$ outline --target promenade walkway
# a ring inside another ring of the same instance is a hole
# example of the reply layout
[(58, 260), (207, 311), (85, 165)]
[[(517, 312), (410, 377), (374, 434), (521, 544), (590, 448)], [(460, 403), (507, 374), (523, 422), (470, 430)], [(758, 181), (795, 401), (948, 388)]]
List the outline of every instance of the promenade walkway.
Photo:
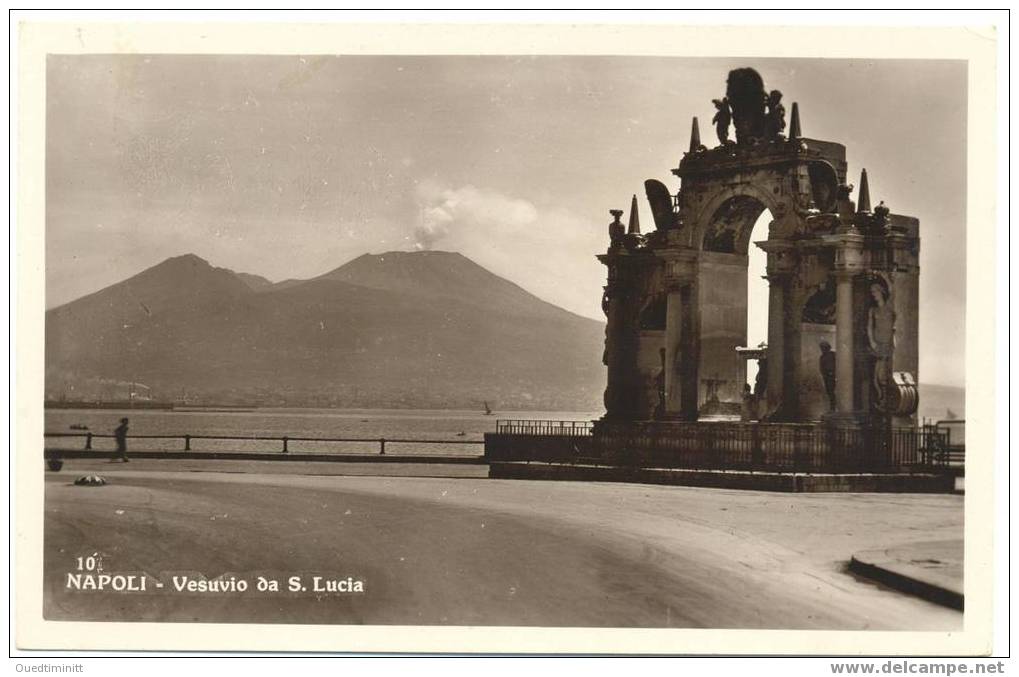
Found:
[[(426, 470), (443, 477), (382, 476), (399, 472), (399, 465), (307, 464), (202, 461), (193, 469), (174, 462), (142, 459), (126, 464), (69, 460), (61, 472), (46, 472), (45, 607), (49, 619), (342, 623), (926, 630), (962, 628), (962, 614), (855, 575), (847, 569), (852, 553), (893, 548), (919, 539), (951, 541), (963, 538), (963, 497), (955, 495), (797, 494), (619, 484), (493, 480), (459, 475), (475, 467), (430, 465)], [(94, 550), (108, 553), (112, 569), (150, 573), (190, 571), (212, 578), (227, 573), (251, 577), (268, 571), (280, 577), (325, 572), (362, 577), (368, 591), (355, 597), (146, 595), (82, 594), (66, 591), (64, 581), (72, 557)], [(99, 471), (110, 483), (100, 488), (73, 487), (74, 477)]]

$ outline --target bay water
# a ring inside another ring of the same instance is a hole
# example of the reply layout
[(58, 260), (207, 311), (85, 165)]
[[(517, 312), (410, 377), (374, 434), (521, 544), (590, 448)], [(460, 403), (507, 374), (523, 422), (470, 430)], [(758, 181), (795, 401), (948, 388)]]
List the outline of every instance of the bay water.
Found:
[[(186, 411), (131, 409), (46, 409), (44, 417), (46, 433), (79, 435), (89, 432), (110, 436), (122, 417), (129, 418), (128, 450), (172, 451), (184, 449), (184, 439), (136, 439), (135, 435), (226, 436), (238, 438), (229, 440), (191, 440), (191, 451), (240, 451), (280, 453), (283, 445), (279, 440), (267, 441), (250, 439), (257, 437), (364, 438), (370, 442), (329, 442), (289, 441), (289, 452), (378, 454), (380, 449), (379, 438), (409, 440), (443, 440), (457, 443), (401, 443), (386, 441), (386, 454), (480, 455), (484, 432), (494, 432), (498, 419), (529, 419), (587, 421), (600, 417), (602, 412), (534, 411), (501, 411), (486, 416), (482, 411), (394, 409), (274, 409), (238, 411)], [(84, 447), (84, 438), (48, 438), (45, 446), (71, 449)], [(112, 450), (116, 447), (113, 438), (93, 439), (93, 450)]]

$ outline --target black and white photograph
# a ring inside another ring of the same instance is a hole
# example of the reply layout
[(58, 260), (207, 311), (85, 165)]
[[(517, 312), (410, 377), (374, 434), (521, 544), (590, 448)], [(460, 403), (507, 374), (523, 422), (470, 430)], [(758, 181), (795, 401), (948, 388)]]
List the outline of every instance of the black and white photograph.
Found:
[[(112, 50), (108, 31), (84, 25), (62, 28), (72, 47), (41, 54), (39, 223), (24, 223), (39, 253), (34, 408), (38, 425), (20, 427), (18, 451), (38, 495), (38, 634), (21, 648), (283, 650), (291, 628), (448, 628), (599, 631), (664, 629), (717, 631), (731, 653), (763, 650), (737, 631), (787, 631), (784, 651), (829, 652), (812, 631), (853, 632), (864, 654), (891, 630), (904, 637), (893, 655), (942, 637), (972, 655), (973, 632), (990, 624), (989, 596), (974, 575), (989, 576), (989, 541), (971, 534), (967, 501), (989, 482), (994, 447), (966, 445), (994, 411), (976, 412), (968, 369), (980, 358), (993, 379), (993, 355), (974, 355), (969, 336), (973, 241), (993, 236), (994, 222), (973, 223), (974, 66), (965, 58), (841, 56), (800, 56), (762, 48), (756, 57), (720, 44), (704, 55), (615, 50), (628, 32), (602, 33), (606, 48), (563, 52), (546, 39), (511, 50), (444, 49), (439, 29), (416, 51), (391, 40), (361, 50), (348, 29), (328, 52), (318, 34), (285, 50), (166, 48), (166, 39)], [(207, 624), (254, 627), (247, 639), (185, 643)], [(703, 651), (680, 634), (655, 644), (658, 653)], [(109, 624), (117, 633), (78, 639), (59, 628)], [(125, 637), (148, 627), (162, 628), (152, 645)], [(607, 634), (589, 653), (622, 651)]]

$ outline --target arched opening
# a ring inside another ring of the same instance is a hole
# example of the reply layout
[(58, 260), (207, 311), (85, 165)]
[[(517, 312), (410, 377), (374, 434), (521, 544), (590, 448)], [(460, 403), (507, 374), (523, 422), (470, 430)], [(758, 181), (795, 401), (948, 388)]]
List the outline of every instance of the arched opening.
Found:
[[(768, 239), (770, 223), (772, 219), (771, 213), (766, 209), (758, 218), (752, 229), (751, 243), (748, 249), (747, 302), (747, 334), (746, 347), (755, 348), (767, 343), (768, 337), (769, 285), (766, 278), (767, 270), (767, 254), (753, 243)], [(748, 359), (746, 366), (746, 382), (753, 390), (757, 384), (759, 369), (762, 363), (756, 359)]]
[(756, 418), (756, 408), (748, 411), (747, 385), (762, 392), (767, 383), (758, 380), (758, 357), (763, 351), (748, 351), (767, 341), (769, 290), (765, 276), (766, 254), (752, 242), (768, 239), (772, 212), (756, 197), (744, 194), (731, 197), (720, 204), (714, 211), (703, 234), (699, 284), (700, 318), (700, 351), (698, 377), (698, 415), (702, 420)]

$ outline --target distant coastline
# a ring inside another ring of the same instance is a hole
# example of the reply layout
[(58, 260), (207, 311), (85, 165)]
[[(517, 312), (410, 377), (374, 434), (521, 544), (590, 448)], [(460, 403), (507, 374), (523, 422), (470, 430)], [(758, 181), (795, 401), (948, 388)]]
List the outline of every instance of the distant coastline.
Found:
[(44, 409), (114, 409), (118, 410), (127, 409), (144, 409), (169, 410), (174, 408), (174, 403), (145, 400), (137, 401), (65, 401), (45, 400)]
[(153, 410), (168, 410), (184, 412), (251, 412), (257, 410), (257, 406), (216, 404), (204, 405), (184, 405), (167, 402), (145, 400), (123, 401), (83, 401), (79, 402), (69, 401), (47, 401), (44, 402), (44, 409), (126, 410), (134, 409)]
[[(436, 406), (435, 402), (400, 403), (389, 401), (381, 401), (372, 403), (360, 401), (341, 406), (319, 403), (218, 402), (211, 401), (206, 404), (185, 404), (177, 402), (150, 400), (85, 401), (45, 400), (44, 409), (87, 410), (165, 410), (169, 411), (219, 413), (269, 411), (281, 409), (355, 411), (376, 409), (398, 411), (426, 410), (433, 411), (483, 411), (482, 406), (466, 400), (454, 402), (451, 406)], [(965, 419), (965, 387), (920, 383), (920, 419), (942, 420), (952, 418)], [(578, 401), (574, 407), (550, 406), (546, 401), (531, 406), (519, 401), (513, 401), (501, 406), (498, 402), (493, 404), (494, 413), (498, 415), (500, 411), (526, 412), (561, 411), (593, 411), (599, 408), (595, 403)]]

